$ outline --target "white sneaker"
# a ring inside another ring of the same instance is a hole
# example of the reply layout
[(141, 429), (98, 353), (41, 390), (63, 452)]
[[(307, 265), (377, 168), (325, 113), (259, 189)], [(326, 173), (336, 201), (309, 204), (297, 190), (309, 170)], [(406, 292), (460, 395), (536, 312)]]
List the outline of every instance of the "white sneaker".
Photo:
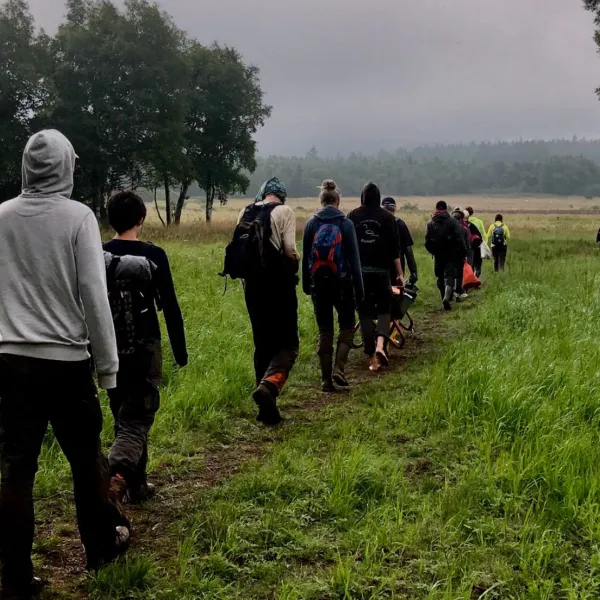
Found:
[(466, 299), (470, 297), (469, 296), (466, 292), (460, 295), (461, 300), (462, 299)]

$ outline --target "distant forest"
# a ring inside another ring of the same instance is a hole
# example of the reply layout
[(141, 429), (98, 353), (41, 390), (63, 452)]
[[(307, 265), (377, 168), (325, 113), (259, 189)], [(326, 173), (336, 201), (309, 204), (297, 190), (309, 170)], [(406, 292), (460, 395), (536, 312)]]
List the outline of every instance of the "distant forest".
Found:
[(288, 157), (274, 156), (258, 158), (256, 171), (251, 175), (250, 196), (266, 178), (276, 175), (285, 182), (291, 197), (314, 196), (322, 180), (329, 177), (334, 178), (346, 196), (357, 196), (366, 182), (375, 181), (385, 193), (398, 195), (434, 196), (460, 194), (505, 193), (571, 195), (590, 197), (600, 196), (600, 140), (573, 139), (569, 140), (504, 142), (425, 146), (388, 152), (381, 151), (377, 156), (352, 155), (322, 158), (314, 147), (303, 157)]

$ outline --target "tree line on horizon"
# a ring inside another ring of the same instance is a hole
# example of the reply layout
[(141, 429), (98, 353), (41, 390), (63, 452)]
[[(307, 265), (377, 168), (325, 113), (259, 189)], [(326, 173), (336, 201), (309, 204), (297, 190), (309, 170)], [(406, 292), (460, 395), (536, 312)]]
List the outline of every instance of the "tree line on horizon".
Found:
[(366, 182), (373, 181), (386, 191), (402, 196), (437, 196), (463, 194), (502, 193), (547, 194), (563, 196), (574, 195), (589, 197), (600, 196), (600, 140), (573, 140), (527, 141), (422, 146), (410, 150), (400, 149), (395, 152), (381, 152), (375, 156), (352, 154), (348, 156), (320, 157), (316, 148), (312, 148), (304, 157), (284, 157), (280, 156), (258, 157), (256, 170), (251, 177), (250, 191), (270, 176), (275, 173), (286, 182), (291, 197), (313, 196), (324, 178), (333, 177), (346, 196), (358, 196)]
[(122, 9), (109, 0), (66, 0), (66, 16), (53, 37), (37, 29), (26, 0), (5, 0), (0, 6), (0, 201), (16, 196), (21, 190), (21, 154), (29, 135), (43, 128), (57, 128), (71, 140), (79, 157), (75, 175), (74, 197), (90, 205), (100, 220), (105, 218), (107, 197), (118, 188), (160, 190), (166, 201), (165, 224), (178, 223), (191, 185), (198, 184), (206, 197), (206, 218), (210, 220), (214, 200), (225, 201), (230, 194), (245, 194), (257, 162), (254, 135), (269, 116), (272, 109), (265, 104), (256, 66), (247, 65), (235, 48), (218, 45), (204, 46), (176, 26), (170, 16), (149, 0), (126, 0)]

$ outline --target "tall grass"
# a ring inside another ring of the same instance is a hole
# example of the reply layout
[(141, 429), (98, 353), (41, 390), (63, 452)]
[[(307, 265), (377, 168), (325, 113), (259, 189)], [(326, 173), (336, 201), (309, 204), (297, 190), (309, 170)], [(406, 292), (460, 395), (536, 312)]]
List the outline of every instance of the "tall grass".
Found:
[[(146, 572), (143, 562), (128, 575), (114, 571), (90, 586), (97, 599), (123, 594), (167, 600), (276, 598), (281, 599), (404, 598), (453, 599), (466, 598), (572, 599), (600, 597), (600, 355), (596, 325), (600, 311), (600, 282), (593, 224), (580, 219), (526, 218), (509, 223), (515, 236), (509, 252), (508, 273), (494, 276), (486, 262), (486, 288), (480, 299), (440, 319), (435, 354), (404, 362), (399, 372), (365, 383), (343, 402), (333, 404), (311, 420), (284, 427), (266, 457), (249, 465), (241, 474), (191, 498), (189, 518), (168, 528), (180, 535), (171, 559)], [(241, 291), (235, 286), (223, 297), (222, 281), (215, 276), (222, 254), (222, 244), (198, 244), (179, 239), (167, 241), (187, 323), (192, 363), (179, 372), (167, 361), (162, 407), (152, 438), (152, 464), (181, 465), (219, 438), (235, 444), (251, 428), (252, 346)], [(309, 301), (301, 300), (302, 354), (283, 403), (300, 402), (315, 394), (309, 385), (317, 379), (313, 341), (316, 333)], [(65, 489), (64, 464), (50, 437), (44, 451), (38, 494), (48, 494)], [(438, 309), (429, 263), (420, 249), (422, 283), (421, 312)]]

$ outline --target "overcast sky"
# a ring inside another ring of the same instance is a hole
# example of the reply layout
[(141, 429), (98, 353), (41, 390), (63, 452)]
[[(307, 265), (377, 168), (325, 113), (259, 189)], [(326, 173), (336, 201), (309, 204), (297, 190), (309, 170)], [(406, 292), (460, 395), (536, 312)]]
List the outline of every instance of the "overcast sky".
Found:
[[(303, 154), (314, 144), (321, 154), (377, 151), (422, 143), (583, 136), (600, 136), (600, 103), (593, 92), (600, 84), (600, 60), (593, 42), (593, 15), (584, 11), (580, 0), (160, 0), (160, 4), (173, 16), (177, 24), (203, 43), (217, 41), (235, 46), (247, 60), (259, 66), (268, 103), (273, 105), (273, 115), (258, 137), (261, 153)], [(39, 24), (52, 31), (64, 13), (63, 0), (28, 0)]]

